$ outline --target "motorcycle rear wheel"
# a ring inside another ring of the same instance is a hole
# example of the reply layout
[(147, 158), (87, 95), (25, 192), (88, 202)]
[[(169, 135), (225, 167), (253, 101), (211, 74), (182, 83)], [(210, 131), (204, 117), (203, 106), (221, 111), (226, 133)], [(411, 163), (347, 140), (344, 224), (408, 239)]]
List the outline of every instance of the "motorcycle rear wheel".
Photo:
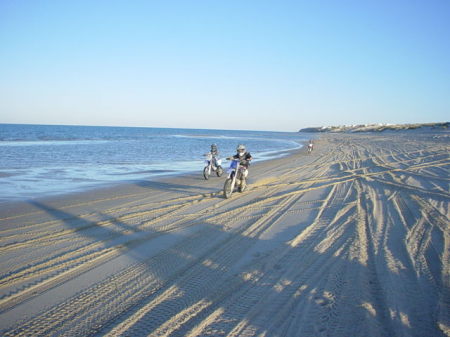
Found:
[(247, 186), (246, 180), (244, 178), (241, 182), (239, 189), (239, 192), (244, 192), (246, 190)]
[(223, 173), (223, 168), (220, 166), (218, 166), (216, 173), (219, 178)]
[(223, 190), (225, 198), (227, 199), (231, 197), (232, 193), (232, 189), (231, 187), (232, 183), (232, 179), (229, 178), (225, 181)]
[(209, 166), (206, 166), (203, 170), (203, 175), (206, 181), (207, 180), (209, 179)]

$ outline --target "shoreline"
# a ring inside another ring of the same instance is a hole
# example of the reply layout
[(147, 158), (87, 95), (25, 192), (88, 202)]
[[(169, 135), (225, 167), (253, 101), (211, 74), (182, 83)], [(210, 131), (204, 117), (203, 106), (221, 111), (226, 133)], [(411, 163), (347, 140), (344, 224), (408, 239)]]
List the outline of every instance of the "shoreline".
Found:
[[(150, 134), (127, 133), (119, 128), (116, 140), (112, 139), (112, 135), (102, 128), (95, 128), (94, 134), (88, 136), (80, 130), (65, 130), (67, 134), (73, 133), (70, 141), (65, 140), (65, 146), (51, 145), (62, 141), (61, 130), (55, 129), (41, 131), (48, 136), (45, 147), (33, 146), (42, 142), (37, 134), (40, 128), (31, 128), (29, 138), (32, 146), (20, 148), (14, 156), (14, 147), (0, 144), (0, 148), (8, 150), (5, 154), (6, 158), (18, 158), (16, 164), (13, 159), (5, 161), (0, 174), (0, 189), (4, 192), (0, 196), (0, 203), (18, 202), (42, 197), (61, 196), (67, 193), (75, 193), (133, 181), (158, 179), (161, 177), (192, 173), (203, 168), (204, 161), (203, 152), (199, 151), (199, 145), (209, 148), (211, 139), (222, 139), (221, 150), (228, 154), (232, 142), (239, 140), (237, 131), (225, 131), (230, 134), (214, 135), (211, 129), (208, 134), (195, 135), (183, 134), (186, 130), (177, 128), (178, 134), (166, 134), (164, 129), (155, 128)], [(281, 136), (276, 133), (267, 132), (267, 140), (257, 131), (249, 132), (242, 138), (249, 142), (256, 160), (269, 160), (279, 157), (279, 153), (286, 153), (293, 149), (300, 148), (305, 138), (295, 133), (285, 133)], [(152, 137), (156, 137), (157, 143), (153, 151), (151, 143)], [(179, 139), (172, 144), (172, 139), (185, 138), (180, 145)], [(162, 154), (170, 152), (170, 160)], [(78, 149), (78, 142), (87, 142)], [(19, 135), (25, 130), (13, 130)], [(234, 143), (231, 153), (236, 148)], [(175, 146), (174, 152), (169, 150)], [(35, 150), (37, 155), (32, 154)]]
[[(71, 191), (63, 192), (51, 192), (33, 197), (16, 197), (12, 200), (0, 199), (0, 211), (6, 207), (16, 204), (22, 204), (30, 202), (34, 200), (56, 200), (73, 196), (82, 195), (89, 195), (89, 194), (118, 188), (119, 190), (121, 186), (132, 185), (136, 185), (154, 182), (165, 181), (173, 179), (197, 175), (197, 172), (200, 176), (202, 175), (203, 161), (201, 161), (198, 170), (186, 171), (174, 171), (169, 169), (165, 170), (149, 170), (152, 171), (159, 171), (154, 174), (137, 179), (116, 180), (101, 182), (96, 182), (90, 185), (81, 186), (73, 188)], [(256, 162), (252, 163), (252, 167), (260, 163), (271, 161), (290, 156), (298, 151), (302, 150), (306, 146), (306, 142), (298, 141), (298, 148), (288, 149), (280, 151), (282, 154), (275, 155), (273, 154), (267, 157), (267, 152), (263, 152), (262, 159), (256, 158)], [(228, 162), (224, 159), (222, 159), (224, 164), (228, 166)], [(223, 165), (225, 172), (227, 167)], [(222, 178), (217, 178), (225, 180), (222, 175)]]
[(37, 334), (42, 335), (179, 335), (193, 336), (214, 335), (274, 335), (282, 331), (287, 335), (332, 335), (337, 337), (365, 335), (419, 335), (450, 336), (448, 285), (450, 265), (450, 248), (449, 137), (434, 138), (429, 134), (412, 134), (380, 135), (320, 135), (310, 156), (304, 147), (283, 158), (256, 163), (250, 167), (249, 189), (226, 200), (222, 194), (224, 177), (204, 180), (200, 172), (150, 181), (142, 181), (59, 197), (29, 201), (6, 208), (0, 206), (0, 271), (0, 330), (4, 336)]

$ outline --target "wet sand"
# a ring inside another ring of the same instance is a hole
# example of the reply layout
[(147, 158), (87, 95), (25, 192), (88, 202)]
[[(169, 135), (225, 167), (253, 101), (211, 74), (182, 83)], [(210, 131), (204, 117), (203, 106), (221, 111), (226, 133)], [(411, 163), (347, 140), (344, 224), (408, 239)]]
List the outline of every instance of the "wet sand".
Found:
[(203, 180), (202, 172), (152, 181), (140, 181), (91, 191), (0, 206), (0, 333), (6, 336), (450, 336), (450, 240), (449, 231), (450, 141), (449, 132), (402, 132), (363, 134), (323, 134), (309, 156), (303, 148), (281, 159), (251, 165), (248, 190), (225, 199), (221, 191), (225, 177)]

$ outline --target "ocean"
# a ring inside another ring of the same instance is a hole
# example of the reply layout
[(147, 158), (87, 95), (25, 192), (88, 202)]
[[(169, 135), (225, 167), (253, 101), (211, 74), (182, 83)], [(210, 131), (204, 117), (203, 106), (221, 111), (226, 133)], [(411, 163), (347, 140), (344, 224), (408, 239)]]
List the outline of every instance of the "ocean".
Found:
[(241, 143), (245, 145), (256, 161), (271, 159), (284, 155), (287, 151), (301, 147), (303, 142), (307, 140), (307, 135), (299, 133), (251, 131), (177, 129), (165, 128), (36, 125), (0, 124), (0, 202), (30, 199), (41, 196), (47, 196), (76, 191), (114, 182), (121, 182), (154, 179), (158, 176), (194, 172), (201, 174), (204, 164), (204, 154), (208, 152), (212, 143), (217, 144), (222, 159), (236, 153), (236, 146)]

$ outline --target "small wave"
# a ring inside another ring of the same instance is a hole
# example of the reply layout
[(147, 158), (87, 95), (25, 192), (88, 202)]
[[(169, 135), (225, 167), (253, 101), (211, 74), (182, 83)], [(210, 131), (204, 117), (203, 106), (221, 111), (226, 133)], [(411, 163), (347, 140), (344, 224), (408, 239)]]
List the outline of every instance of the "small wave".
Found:
[(177, 172), (178, 171), (167, 169), (149, 169), (151, 170), (133, 171), (127, 172), (123, 172), (109, 173), (109, 175), (114, 176), (124, 176), (137, 175), (141, 175), (150, 174), (148, 175), (157, 174), (163, 174), (167, 173), (167, 174), (175, 172)]
[(254, 152), (254, 161), (261, 161), (280, 158), (285, 156), (289, 154), (292, 151), (297, 150), (303, 147), (303, 145), (296, 142), (294, 147), (281, 150), (274, 151), (270, 151)]
[(269, 142), (285, 144), (290, 144), (294, 146), (294, 147), (298, 147), (299, 143), (296, 141), (277, 138), (273, 138), (253, 137), (245, 135), (241, 137), (235, 136), (230, 136), (220, 135), (216, 136), (212, 135), (194, 135), (196, 134), (188, 135), (181, 135), (171, 135), (167, 137), (176, 138), (201, 139), (212, 139), (220, 141), (221, 140), (239, 140), (239, 142), (253, 141), (258, 142), (265, 142), (265, 143)]
[(12, 177), (18, 175), (18, 173), (2, 172), (0, 172), (0, 178), (5, 178)]
[(199, 139), (242, 139), (239, 137), (227, 136), (221, 135), (217, 136), (213, 135), (197, 135), (191, 134), (193, 135), (171, 135), (167, 137), (174, 138), (180, 138)]

